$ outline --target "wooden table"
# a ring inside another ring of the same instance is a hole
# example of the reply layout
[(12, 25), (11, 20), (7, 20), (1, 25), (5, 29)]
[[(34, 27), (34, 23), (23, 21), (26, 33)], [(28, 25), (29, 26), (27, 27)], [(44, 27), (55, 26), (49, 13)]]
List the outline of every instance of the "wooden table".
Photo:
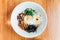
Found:
[[(60, 16), (60, 2), (59, 4), (60, 0), (0, 0), (0, 40), (60, 40), (59, 36), (60, 38), (60, 30), (59, 32), (60, 28), (60, 18), (59, 20)], [(33, 38), (26, 38), (22, 37), (15, 33), (11, 26), (10, 21), (11, 13), (15, 6), (22, 2), (26, 2), (24, 1), (31, 1), (35, 2), (39, 4), (44, 8), (46, 12), (48, 17), (48, 21), (47, 26), (45, 30), (42, 34), (37, 37)]]

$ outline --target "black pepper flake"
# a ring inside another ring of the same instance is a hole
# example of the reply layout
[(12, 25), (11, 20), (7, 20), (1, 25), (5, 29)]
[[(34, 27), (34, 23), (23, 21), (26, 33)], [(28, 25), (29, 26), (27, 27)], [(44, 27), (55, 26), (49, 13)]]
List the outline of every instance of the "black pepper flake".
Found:
[(37, 18), (36, 20), (38, 20)]

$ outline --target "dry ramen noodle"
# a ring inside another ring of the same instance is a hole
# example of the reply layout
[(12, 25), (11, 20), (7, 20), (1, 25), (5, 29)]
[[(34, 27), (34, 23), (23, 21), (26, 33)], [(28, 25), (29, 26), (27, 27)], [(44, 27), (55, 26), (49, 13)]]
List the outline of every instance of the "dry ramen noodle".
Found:
[(30, 33), (31, 32), (35, 32), (40, 24), (40, 15), (38, 15), (36, 11), (31, 8), (28, 8), (26, 9), (22, 12), (18, 14), (17, 18), (18, 22), (18, 26), (22, 29)]

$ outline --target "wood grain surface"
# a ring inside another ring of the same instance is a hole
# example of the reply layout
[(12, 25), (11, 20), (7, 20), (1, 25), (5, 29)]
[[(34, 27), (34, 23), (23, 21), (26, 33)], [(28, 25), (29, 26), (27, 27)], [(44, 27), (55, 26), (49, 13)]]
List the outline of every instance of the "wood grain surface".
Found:
[[(0, 0), (0, 40), (60, 40), (60, 30), (59, 32), (60, 28), (60, 0)], [(34, 38), (26, 38), (22, 37), (15, 33), (11, 26), (10, 21), (11, 13), (12, 11), (15, 7), (17, 5), (20, 3), (25, 2), (26, 1), (30, 1), (35, 2), (41, 5), (45, 10), (48, 17), (48, 21), (47, 26), (44, 32), (40, 35)]]

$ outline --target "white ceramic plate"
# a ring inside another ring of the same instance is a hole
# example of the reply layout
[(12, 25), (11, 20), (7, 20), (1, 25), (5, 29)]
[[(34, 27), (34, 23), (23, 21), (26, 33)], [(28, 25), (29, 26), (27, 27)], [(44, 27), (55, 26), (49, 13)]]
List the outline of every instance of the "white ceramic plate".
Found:
[[(15, 7), (13, 11), (12, 10), (11, 19), (11, 23), (12, 27), (16, 33), (24, 37), (31, 38), (35, 37), (39, 35), (41, 35), (41, 33), (45, 30), (47, 22), (47, 16), (45, 10), (41, 7), (42, 6), (38, 4), (33, 2), (24, 2), (22, 3), (21, 3)], [(31, 8), (35, 10), (42, 15), (43, 18), (42, 21), (43, 19), (42, 23), (37, 30), (37, 32), (31, 33), (29, 33), (21, 29), (20, 28), (18, 25), (17, 15), (22, 12), (22, 11), (26, 9), (27, 8)]]

